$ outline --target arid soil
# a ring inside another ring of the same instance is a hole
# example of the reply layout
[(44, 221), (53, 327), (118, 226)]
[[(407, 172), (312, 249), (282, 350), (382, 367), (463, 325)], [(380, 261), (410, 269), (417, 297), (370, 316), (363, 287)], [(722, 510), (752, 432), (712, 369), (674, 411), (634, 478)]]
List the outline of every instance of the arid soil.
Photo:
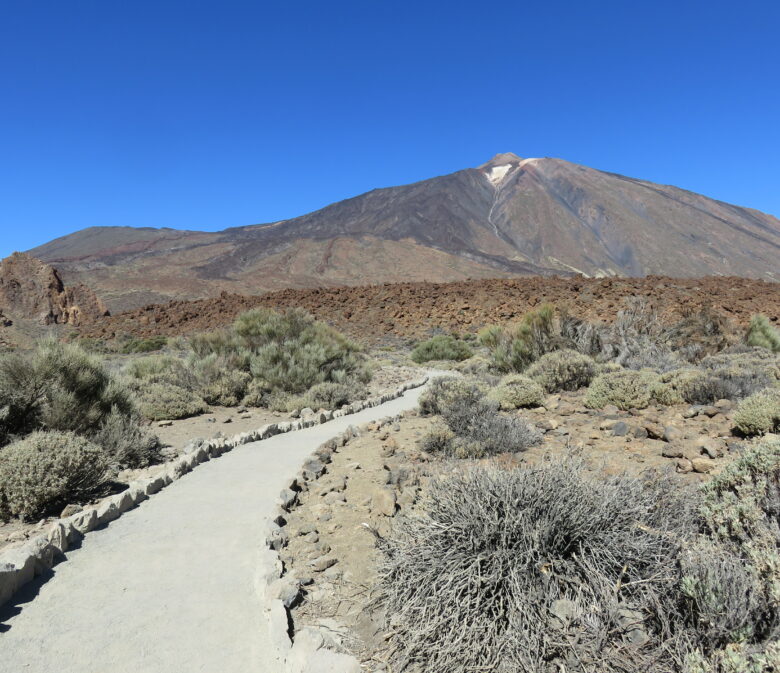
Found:
[[(299, 503), (287, 517), (290, 534), (289, 544), (280, 553), (286, 568), (302, 585), (302, 594), (292, 611), (296, 630), (308, 625), (324, 628), (332, 634), (334, 645), (359, 657), (368, 671), (388, 671), (382, 654), (385, 640), (383, 616), (371, 603), (376, 585), (376, 553), (374, 531), (385, 536), (400, 513), (409, 513), (420, 505), (421, 488), (430, 475), (455, 466), (420, 450), (420, 438), (440, 421), (411, 412), (396, 422), (382, 425), (377, 422), (356, 430), (356, 436), (335, 452), (325, 474), (297, 496)], [(521, 454), (499, 456), (497, 460), (506, 464), (536, 463), (550, 457), (580, 457), (595, 474), (627, 473), (637, 475), (649, 469), (664, 471), (683, 485), (705, 481), (741, 452), (746, 443), (731, 435), (731, 404), (724, 401), (713, 407), (661, 406), (626, 413), (613, 408), (586, 410), (582, 404), (583, 391), (548, 396), (544, 407), (517, 412), (545, 431), (542, 444)]]
[(153, 305), (108, 317), (79, 329), (82, 336), (107, 339), (123, 335), (148, 336), (156, 334), (181, 335), (229, 324), (239, 313), (260, 306), (276, 308), (302, 307), (356, 339), (373, 343), (422, 337), (438, 330), (473, 331), (487, 324), (517, 320), (529, 309), (543, 302), (552, 302), (581, 318), (611, 320), (623, 305), (626, 297), (637, 295), (648, 297), (667, 321), (709, 305), (742, 327), (754, 313), (763, 312), (773, 321), (780, 319), (780, 284), (740, 278), (712, 277), (697, 279), (676, 279), (661, 277), (594, 279), (532, 276), (512, 279), (475, 280), (447, 283), (407, 283), (305, 290), (287, 290), (256, 296), (245, 296), (224, 293), (218, 298)]

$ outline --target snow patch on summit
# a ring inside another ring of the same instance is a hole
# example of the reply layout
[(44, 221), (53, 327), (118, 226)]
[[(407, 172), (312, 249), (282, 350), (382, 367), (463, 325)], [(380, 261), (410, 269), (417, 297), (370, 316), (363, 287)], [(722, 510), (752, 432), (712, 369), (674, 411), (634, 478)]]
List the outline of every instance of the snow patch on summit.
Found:
[(493, 185), (497, 185), (501, 182), (512, 167), (511, 163), (503, 165), (490, 167), (487, 171), (486, 174), (488, 178)]

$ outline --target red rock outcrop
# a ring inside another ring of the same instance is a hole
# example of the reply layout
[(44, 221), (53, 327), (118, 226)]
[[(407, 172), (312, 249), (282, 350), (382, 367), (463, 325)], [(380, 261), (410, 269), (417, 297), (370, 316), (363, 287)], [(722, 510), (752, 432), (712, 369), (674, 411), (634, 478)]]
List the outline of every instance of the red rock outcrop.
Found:
[(56, 269), (27, 254), (21, 253), (14, 253), (0, 262), (0, 312), (9, 319), (17, 318), (30, 319), (45, 325), (57, 324), (82, 325), (108, 315), (108, 311), (103, 303), (91, 289), (83, 285), (66, 287)]

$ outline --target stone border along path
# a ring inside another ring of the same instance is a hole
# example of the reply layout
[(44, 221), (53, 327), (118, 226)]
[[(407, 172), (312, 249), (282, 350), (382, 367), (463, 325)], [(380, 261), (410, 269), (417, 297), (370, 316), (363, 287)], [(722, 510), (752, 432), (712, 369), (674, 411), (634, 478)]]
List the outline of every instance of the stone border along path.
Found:
[[(428, 376), (384, 395), (299, 421), (274, 424), (227, 439), (194, 442), (185, 456), (173, 462), (164, 474), (130, 485), (129, 489), (69, 518), (55, 521), (46, 534), (0, 556), (0, 602), (9, 601), (0, 611), (0, 672), (132, 673), (234, 673), (279, 671), (286, 653), (273, 638), (275, 630), (268, 627), (275, 605), (266, 606), (264, 585), (258, 582), (274, 566), (273, 551), (266, 546), (263, 530), (275, 503), (275, 496), (315, 446), (344, 432), (353, 422), (364, 423), (414, 407)], [(201, 463), (205, 464), (171, 488), (165, 488)], [(232, 449), (230, 459), (209, 461)], [(110, 523), (109, 527), (83, 537), (87, 532)], [(373, 410), (382, 405), (382, 416)]]

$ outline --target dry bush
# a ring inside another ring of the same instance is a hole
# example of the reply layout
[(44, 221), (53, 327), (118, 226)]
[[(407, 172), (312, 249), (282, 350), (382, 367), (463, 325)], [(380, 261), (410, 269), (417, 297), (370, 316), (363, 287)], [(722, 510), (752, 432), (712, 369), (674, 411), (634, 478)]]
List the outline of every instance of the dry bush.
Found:
[(18, 516), (24, 520), (31, 520), (57, 511), (66, 504), (79, 501), (92, 495), (103, 483), (107, 475), (108, 461), (106, 452), (88, 440), (72, 432), (34, 432), (24, 439), (10, 444), (0, 452), (0, 514), (6, 519), (10, 516)]
[(701, 370), (694, 368), (682, 368), (673, 370), (660, 375), (658, 383), (653, 390), (653, 396), (659, 403), (667, 406), (681, 404), (689, 400), (693, 392), (705, 376)]
[(490, 390), (488, 397), (498, 403), (502, 410), (511, 410), (526, 407), (538, 407), (544, 403), (544, 390), (541, 385), (532, 379), (521, 374), (509, 374), (501, 379), (498, 385)]
[(762, 435), (780, 429), (780, 389), (768, 389), (749, 396), (740, 402), (734, 414), (733, 421), (737, 430), (746, 436)]
[(437, 360), (462, 361), (472, 357), (473, 352), (467, 344), (451, 335), (437, 335), (428, 340), (417, 344), (413, 350), (410, 357), (415, 363), (422, 363)]
[(541, 385), (545, 392), (550, 393), (561, 391), (572, 391), (588, 385), (596, 375), (597, 367), (595, 362), (588, 356), (569, 349), (564, 349), (548, 353), (542, 356), (525, 371), (526, 375)]
[(759, 369), (743, 369), (735, 367), (731, 367), (705, 371), (689, 384), (684, 396), (686, 402), (693, 404), (707, 405), (722, 399), (736, 401), (741, 400), (753, 394), (770, 386), (773, 382), (768, 375)]
[(419, 670), (461, 673), (480, 671), (550, 673), (559, 671), (640, 673), (674, 670), (678, 637), (676, 633), (677, 559), (682, 539), (692, 528), (692, 502), (664, 482), (615, 477), (600, 482), (590, 477), (579, 463), (575, 461), (503, 471), (489, 466), (476, 466), (430, 482), (422, 515), (401, 517), (388, 537), (379, 537), (379, 603), (387, 615), (393, 671), (402, 671), (411, 666)]
[(248, 370), (248, 360), (244, 367), (229, 355), (220, 355), (215, 352), (205, 356), (197, 358), (192, 358), (189, 366), (197, 382), (195, 392), (209, 404), (230, 407), (239, 405), (245, 396), (252, 377)]
[(622, 410), (647, 408), (652, 402), (659, 383), (659, 375), (649, 371), (625, 370), (601, 374), (594, 379), (587, 391), (583, 402), (587, 408), (602, 408), (608, 405), (613, 405)]
[(467, 397), (475, 402), (487, 395), (487, 388), (477, 379), (470, 377), (448, 377), (441, 376), (431, 380), (419, 399), (419, 406), (420, 412), (423, 416), (440, 414), (444, 405), (450, 400), (459, 397)]
[(311, 387), (303, 396), (303, 407), (309, 407), (316, 410), (322, 408), (331, 410), (338, 409), (355, 401), (366, 397), (368, 393), (366, 386), (356, 382), (348, 384), (329, 382), (322, 382)]

